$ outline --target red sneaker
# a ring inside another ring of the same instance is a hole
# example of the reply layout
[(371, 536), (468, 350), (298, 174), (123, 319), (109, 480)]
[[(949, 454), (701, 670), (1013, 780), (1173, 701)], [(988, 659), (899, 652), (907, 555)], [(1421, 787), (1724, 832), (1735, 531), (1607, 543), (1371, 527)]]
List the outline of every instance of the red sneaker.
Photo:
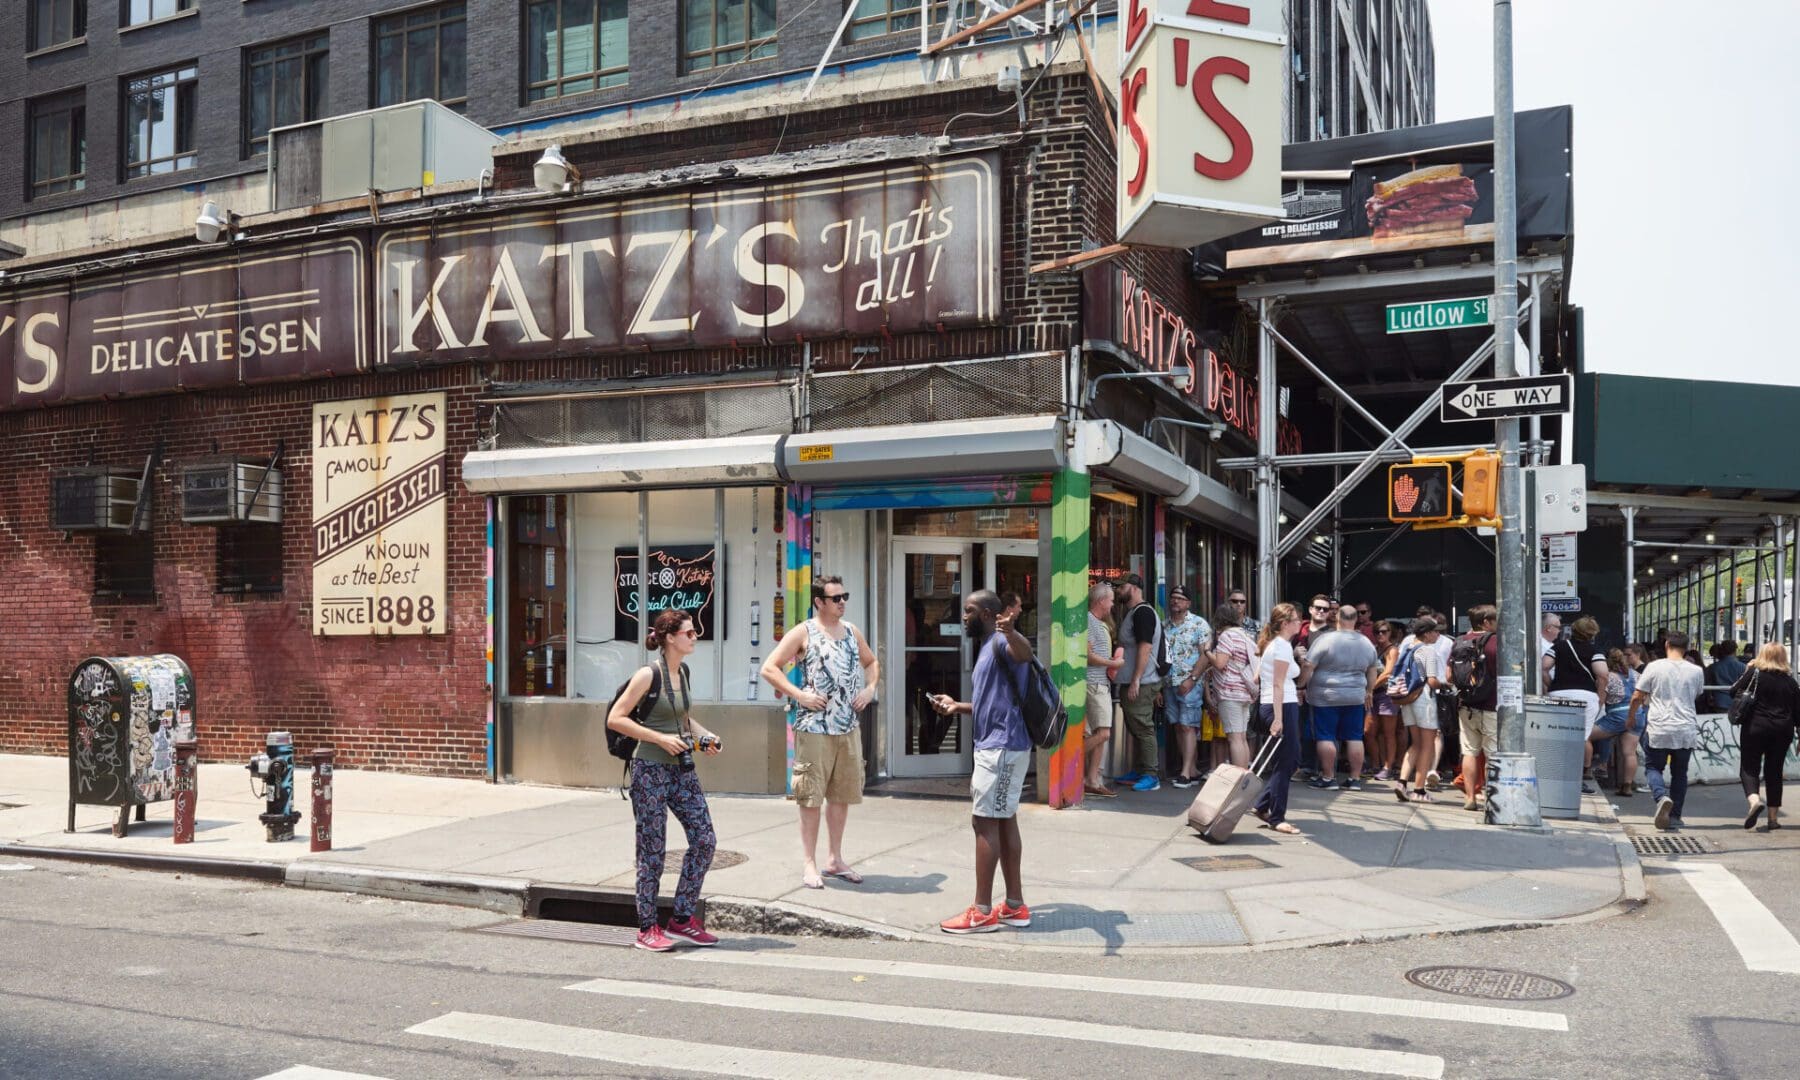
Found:
[(1000, 920), (994, 912), (983, 913), (978, 906), (971, 905), (967, 910), (958, 916), (940, 923), (940, 929), (947, 933), (960, 934), (995, 932), (1000, 928)]
[(661, 927), (653, 926), (640, 932), (634, 943), (636, 948), (654, 952), (665, 952), (670, 951), (674, 948), (674, 944), (664, 933)]
[(672, 919), (666, 927), (666, 934), (670, 937), (685, 940), (697, 946), (712, 946), (717, 944), (719, 939), (705, 930), (701, 919), (690, 918), (686, 920)]
[(1000, 923), (1013, 927), (1028, 927), (1031, 923), (1031, 914), (1027, 905), (1023, 902), (1015, 908), (1003, 901), (994, 909), (994, 914)]

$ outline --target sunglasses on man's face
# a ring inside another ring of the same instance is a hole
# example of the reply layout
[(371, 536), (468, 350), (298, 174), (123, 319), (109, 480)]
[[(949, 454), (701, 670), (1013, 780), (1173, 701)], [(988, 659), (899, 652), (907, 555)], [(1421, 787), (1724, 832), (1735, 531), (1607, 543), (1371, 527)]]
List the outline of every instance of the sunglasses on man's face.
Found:
[(1246, 598), (1242, 597), (1230, 597), (1229, 602), (1238, 606), (1243, 606), (1247, 604)]
[(822, 599), (830, 603), (846, 604), (850, 598), (851, 594), (847, 592), (836, 594), (826, 594), (822, 596)]
[(1314, 606), (1310, 610), (1315, 613), (1328, 613), (1331, 609), (1326, 606)]

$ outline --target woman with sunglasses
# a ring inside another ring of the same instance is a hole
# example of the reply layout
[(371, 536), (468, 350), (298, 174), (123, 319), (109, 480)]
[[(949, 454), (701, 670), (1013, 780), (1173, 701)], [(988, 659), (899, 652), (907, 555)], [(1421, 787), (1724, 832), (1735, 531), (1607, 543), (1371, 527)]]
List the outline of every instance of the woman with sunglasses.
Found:
[[(645, 645), (653, 652), (653, 663), (636, 671), (609, 710), (608, 727), (639, 742), (629, 766), (631, 799), (636, 826), (636, 904), (639, 929), (635, 947), (661, 953), (674, 948), (673, 937), (706, 947), (718, 943), (694, 914), (717, 843), (705, 797), (693, 766), (692, 751), (697, 748), (709, 755), (721, 752), (723, 742), (689, 716), (691, 697), (686, 659), (695, 651), (697, 635), (690, 613), (669, 608), (655, 619)], [(665, 860), (667, 813), (673, 813), (686, 832), (687, 848), (674, 900), (674, 915), (665, 930), (657, 924), (657, 898)], [(641, 717), (635, 714), (654, 684), (658, 691), (651, 708)]]

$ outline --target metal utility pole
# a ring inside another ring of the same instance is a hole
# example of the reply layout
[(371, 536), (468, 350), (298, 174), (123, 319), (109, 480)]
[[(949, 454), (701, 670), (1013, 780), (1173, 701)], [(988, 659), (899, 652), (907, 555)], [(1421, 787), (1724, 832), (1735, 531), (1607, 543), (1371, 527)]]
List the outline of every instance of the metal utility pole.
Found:
[[(1536, 661), (1529, 647), (1534, 613), (1527, 611), (1526, 566), (1535, 566), (1535, 553), (1525, 551), (1519, 420), (1509, 419), (1496, 422), (1496, 442), (1501, 459), (1499, 511), (1502, 521), (1497, 540), (1499, 623), (1497, 693), (1498, 746), (1501, 756), (1524, 754), (1524, 664)], [(1512, 0), (1494, 0), (1494, 58), (1495, 302), (1495, 377), (1506, 378), (1518, 375), (1515, 343), (1518, 333), (1517, 248), (1517, 205), (1512, 74)], [(1510, 819), (1507, 824), (1537, 825), (1535, 805), (1527, 817)]]

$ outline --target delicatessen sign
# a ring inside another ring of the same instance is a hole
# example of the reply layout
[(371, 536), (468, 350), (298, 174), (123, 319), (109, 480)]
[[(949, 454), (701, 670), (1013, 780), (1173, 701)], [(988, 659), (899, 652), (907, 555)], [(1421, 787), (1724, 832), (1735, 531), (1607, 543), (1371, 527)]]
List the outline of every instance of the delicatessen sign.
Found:
[(315, 244), (272, 249), (244, 258), (211, 258), (188, 265), (123, 272), (0, 295), (0, 409), (31, 407), (86, 400), (355, 373), (365, 368), (365, 248), (362, 240), (348, 237)]
[(824, 178), (739, 186), (519, 213), (455, 225), (397, 229), (378, 243), (377, 364), (557, 355), (599, 349), (746, 345), (838, 336), (928, 330), (993, 323), (1000, 315), (998, 155), (985, 154), (938, 163), (869, 169)]
[(320, 635), (438, 634), (447, 632), (445, 393), (427, 393), (324, 403), (313, 407), (312, 446), (314, 561), (313, 584), (313, 630)]

